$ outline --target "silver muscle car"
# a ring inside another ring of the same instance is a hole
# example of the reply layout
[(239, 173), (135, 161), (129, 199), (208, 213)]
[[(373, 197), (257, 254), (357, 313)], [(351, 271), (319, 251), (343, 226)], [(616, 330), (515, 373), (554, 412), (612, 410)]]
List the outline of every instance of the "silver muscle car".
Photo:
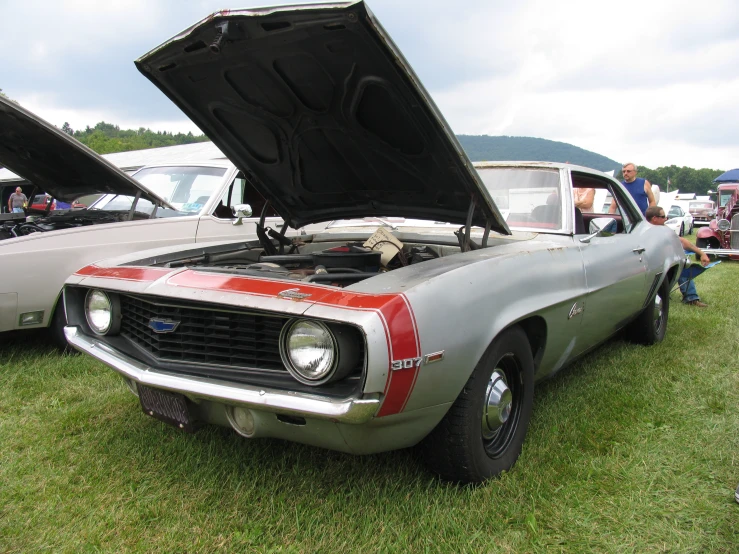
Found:
[[(71, 275), (65, 288), (68, 341), (121, 374), (147, 414), (189, 431), (204, 423), (230, 426), (246, 438), (276, 437), (358, 454), (372, 453), (418, 445), (431, 469), (450, 481), (479, 482), (512, 467), (520, 452), (532, 411), (534, 386), (619, 331), (646, 345), (663, 340), (667, 326), (670, 293), (685, 259), (674, 232), (647, 223), (621, 184), (600, 172), (564, 163), (471, 163), (403, 57), (362, 2), (226, 11), (214, 14), (141, 58), (136, 64), (205, 131), (292, 226), (336, 219), (324, 232), (290, 239), (276, 232), (251, 242), (210, 244), (157, 250), (90, 265)], [(573, 204), (573, 188), (607, 189), (619, 206), (618, 214), (581, 213)]]

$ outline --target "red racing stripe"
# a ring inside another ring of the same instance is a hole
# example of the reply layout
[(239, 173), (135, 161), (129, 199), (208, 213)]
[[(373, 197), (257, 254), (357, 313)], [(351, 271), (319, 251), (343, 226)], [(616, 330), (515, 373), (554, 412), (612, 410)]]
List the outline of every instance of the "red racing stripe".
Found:
[(93, 265), (89, 265), (75, 272), (73, 275), (91, 277), (117, 279), (141, 282), (152, 282), (172, 272), (172, 269), (125, 266), (103, 268)]
[[(312, 303), (353, 310), (371, 310), (377, 312), (382, 321), (389, 339), (389, 361), (420, 357), (420, 341), (417, 330), (416, 322), (409, 303), (403, 294), (377, 294), (361, 293), (316, 285), (292, 284), (271, 280), (248, 277), (200, 273), (190, 269), (176, 274), (166, 281), (168, 285), (238, 293), (258, 296), (279, 298), (278, 294), (286, 290), (292, 290), (310, 296), (298, 301)], [(402, 412), (413, 389), (420, 368), (414, 364), (412, 368), (393, 371), (389, 363), (388, 374), (383, 402), (377, 415), (381, 417)], [(297, 301), (287, 297), (285, 301)]]
[[(409, 305), (403, 295), (399, 294), (380, 308), (383, 318), (387, 322), (392, 349), (392, 360), (398, 360), (420, 357), (415, 320)], [(393, 371), (390, 367), (383, 402), (376, 416), (381, 417), (399, 413), (403, 410), (412, 391), (420, 367), (414, 364), (411, 368)]]

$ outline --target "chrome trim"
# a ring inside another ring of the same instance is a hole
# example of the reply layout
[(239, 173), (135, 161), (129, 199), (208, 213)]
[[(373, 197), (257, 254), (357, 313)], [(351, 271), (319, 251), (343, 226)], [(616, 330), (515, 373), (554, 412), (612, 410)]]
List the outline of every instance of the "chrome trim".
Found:
[(350, 424), (362, 424), (372, 419), (380, 406), (380, 395), (376, 393), (365, 395), (361, 398), (342, 400), (329, 400), (316, 395), (258, 387), (235, 383), (227, 383), (213, 379), (191, 376), (181, 376), (156, 370), (113, 349), (96, 338), (82, 334), (76, 326), (67, 326), (64, 330), (66, 339), (73, 347), (94, 357), (125, 377), (143, 385), (181, 393), (192, 399), (206, 399), (229, 405), (244, 406), (255, 410), (286, 414)]
[(708, 255), (722, 256), (729, 255), (739, 255), (739, 249), (721, 249), (701, 248), (702, 251)]

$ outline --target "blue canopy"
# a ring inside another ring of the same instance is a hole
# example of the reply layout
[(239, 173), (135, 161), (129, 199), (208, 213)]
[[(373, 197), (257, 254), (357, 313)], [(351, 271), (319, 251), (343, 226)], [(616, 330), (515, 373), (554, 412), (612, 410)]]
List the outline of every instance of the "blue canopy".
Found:
[(724, 173), (713, 180), (714, 183), (730, 182), (734, 182), (739, 181), (739, 169), (733, 169)]

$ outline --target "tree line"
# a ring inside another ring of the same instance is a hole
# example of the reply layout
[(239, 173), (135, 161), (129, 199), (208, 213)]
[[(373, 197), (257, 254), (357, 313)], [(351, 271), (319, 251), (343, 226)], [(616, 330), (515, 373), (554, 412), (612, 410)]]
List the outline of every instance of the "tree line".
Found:
[(104, 154), (178, 145), (209, 141), (205, 135), (194, 135), (190, 132), (186, 133), (174, 133), (163, 131), (154, 131), (142, 127), (136, 130), (122, 130), (119, 126), (101, 121), (93, 127), (88, 126), (83, 130), (74, 131), (66, 121), (60, 129), (78, 140), (99, 154)]
[[(565, 143), (530, 137), (484, 136), (458, 135), (460, 142), (472, 161), (521, 160), (537, 160), (574, 163), (605, 171), (615, 168), (615, 176), (620, 179), (620, 164), (608, 158)], [(72, 136), (99, 154), (103, 154), (202, 142), (210, 140), (203, 134), (198, 135), (155, 131), (145, 128), (122, 130), (119, 126), (101, 121), (93, 127), (88, 126), (83, 130), (73, 130), (67, 121), (60, 129)], [(639, 176), (659, 185), (661, 190), (672, 191), (679, 189), (681, 193), (693, 193), (705, 195), (716, 186), (712, 181), (726, 170), (704, 168), (700, 169), (672, 165), (653, 169), (639, 165)], [(7, 98), (0, 88), (0, 96)]]
[(708, 190), (715, 190), (716, 185), (712, 181), (726, 171), (706, 168), (696, 170), (689, 167), (679, 167), (675, 165), (666, 167), (660, 167), (656, 169), (652, 169), (640, 166), (638, 168), (638, 176), (647, 179), (650, 183), (659, 185), (660, 190), (668, 192), (678, 190), (682, 193), (694, 193), (698, 195), (707, 195)]

